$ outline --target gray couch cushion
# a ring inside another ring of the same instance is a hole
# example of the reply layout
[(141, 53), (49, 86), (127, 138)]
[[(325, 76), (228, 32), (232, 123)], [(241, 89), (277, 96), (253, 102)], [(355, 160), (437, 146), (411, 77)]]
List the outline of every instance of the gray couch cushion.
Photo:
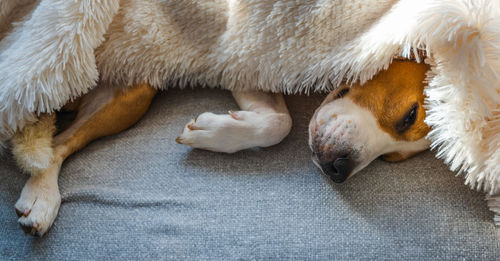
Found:
[(308, 120), (321, 100), (321, 96), (286, 96), (294, 122), (292, 133), (279, 145), (263, 149), (249, 150), (230, 155), (192, 149), (175, 143), (175, 139), (189, 119), (205, 111), (221, 113), (237, 108), (228, 91), (199, 89), (194, 90), (169, 90), (156, 98), (148, 114), (135, 127), (118, 135), (98, 140), (68, 159), (63, 166), (60, 182), (63, 203), (53, 227), (45, 237), (40, 239), (24, 236), (17, 223), (13, 206), (28, 176), (19, 173), (9, 156), (3, 157), (0, 172), (0, 259), (70, 259), (78, 260), (145, 259), (211, 260), (234, 259), (359, 259), (390, 258), (403, 260), (448, 259), (471, 259), (492, 260), (500, 256), (500, 232), (494, 226), (482, 193), (472, 191), (429, 151), (404, 162), (392, 164), (377, 160), (362, 172), (342, 185), (336, 185), (320, 174), (311, 161), (307, 141)]

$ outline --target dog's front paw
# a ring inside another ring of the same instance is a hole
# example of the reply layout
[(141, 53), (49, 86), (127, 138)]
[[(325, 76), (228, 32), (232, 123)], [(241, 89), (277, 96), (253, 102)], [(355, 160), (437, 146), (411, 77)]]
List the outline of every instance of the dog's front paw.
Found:
[(237, 117), (237, 113), (230, 112), (228, 115), (220, 115), (207, 112), (202, 114), (196, 119), (191, 120), (185, 127), (182, 134), (176, 139), (177, 143), (188, 145), (197, 148), (219, 152), (232, 153), (245, 148), (245, 147), (241, 140), (241, 134), (246, 136), (252, 132), (249, 128), (248, 124), (240, 118)]
[(229, 114), (221, 115), (210, 113), (203, 113), (196, 119), (191, 120), (185, 127), (182, 134), (176, 140), (178, 143), (188, 145), (197, 148), (219, 152), (232, 153), (241, 150), (254, 147), (265, 147), (273, 145), (281, 141), (288, 133), (291, 127), (291, 119), (289, 115), (281, 113), (261, 113), (249, 111), (243, 111), (231, 112), (230, 110)]
[(19, 217), (18, 222), (25, 233), (35, 236), (41, 236), (45, 234), (52, 224), (56, 217), (61, 203), (61, 198), (57, 184), (57, 182), (47, 182), (39, 177), (32, 177), (27, 182), (23, 189), (20, 197), (14, 206)]

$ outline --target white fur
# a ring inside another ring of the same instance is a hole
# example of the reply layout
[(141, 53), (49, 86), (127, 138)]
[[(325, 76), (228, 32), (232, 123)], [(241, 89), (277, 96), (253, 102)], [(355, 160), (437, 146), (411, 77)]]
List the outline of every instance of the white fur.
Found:
[[(316, 135), (320, 135), (321, 146), (330, 146), (334, 150), (340, 150), (344, 153), (348, 152), (352, 158), (357, 164), (351, 174), (352, 176), (367, 166), (368, 164), (381, 155), (395, 151), (409, 153), (421, 151), (427, 149), (430, 143), (424, 138), (413, 142), (403, 141), (398, 141), (381, 129), (381, 128), (372, 112), (356, 104), (347, 98), (341, 98), (333, 101), (323, 106), (317, 113), (316, 117), (310, 124), (310, 132), (309, 143), (310, 147), (314, 147), (312, 143)], [(312, 131), (313, 125), (317, 127), (316, 131)]]
[(278, 94), (266, 94), (258, 92), (232, 92), (243, 111), (230, 112), (225, 115), (214, 114), (209, 112), (201, 114), (186, 125), (182, 133), (177, 140), (180, 143), (194, 147), (218, 152), (233, 153), (237, 151), (254, 147), (266, 147), (274, 145), (280, 142), (287, 136), (291, 129), (292, 125), (292, 121), (282, 97)]
[[(331, 90), (345, 79), (366, 81), (382, 68), (387, 67), (393, 56), (400, 53), (407, 56), (412, 48), (425, 48), (430, 55), (433, 68), (427, 93), (428, 123), (433, 129), (429, 138), (452, 169), (466, 173), (467, 183), (491, 193), (499, 186), (500, 144), (499, 78), (500, 72), (500, 15), (498, 1), (482, 0), (356, 0), (352, 1), (316, 0), (293, 1), (241, 0), (163, 0), (40, 0), (38, 6), (13, 28), (0, 42), (0, 140), (6, 139), (36, 113), (57, 109), (69, 100), (86, 92), (94, 85), (98, 77), (103, 81), (115, 84), (126, 84), (148, 82), (154, 86), (199, 84), (235, 90), (244, 89), (290, 93)], [(0, 0), (0, 21), (9, 20), (6, 14), (16, 10), (14, 0)]]
[[(262, 113), (243, 111), (231, 112), (235, 116), (228, 115), (220, 115), (207, 112), (202, 114), (195, 120), (188, 123), (180, 137), (183, 144), (198, 148), (219, 152), (232, 153), (245, 149), (255, 147), (266, 147), (274, 145), (280, 142), (289, 133), (291, 126), (291, 122), (288, 115), (276, 113)], [(188, 126), (195, 126), (193, 130), (189, 129)], [(238, 119), (233, 118), (238, 116)]]
[(60, 161), (55, 160), (50, 165), (50, 166), (41, 173), (36, 176), (32, 176), (26, 183), (21, 193), (21, 195), (15, 205), (16, 211), (20, 216), (18, 221), (25, 231), (27, 233), (38, 236), (42, 236), (50, 227), (56, 218), (61, 202), (61, 198), (57, 180), (61, 164)]

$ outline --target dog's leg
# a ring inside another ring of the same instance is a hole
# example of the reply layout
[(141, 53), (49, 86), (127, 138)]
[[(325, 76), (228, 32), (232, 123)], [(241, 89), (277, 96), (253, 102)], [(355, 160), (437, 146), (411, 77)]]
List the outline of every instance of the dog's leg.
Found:
[(186, 125), (182, 134), (177, 138), (177, 142), (197, 148), (220, 152), (232, 153), (241, 150), (254, 147), (267, 147), (277, 144), (287, 136), (291, 129), (292, 124), (292, 120), (287, 109), (286, 104), (282, 95), (253, 91), (232, 93), (242, 111), (230, 112), (226, 115), (219, 115), (207, 112), (202, 114), (195, 120), (194, 119)]
[(149, 107), (153, 98), (157, 91), (148, 85), (144, 84), (123, 90), (122, 88), (97, 88), (98, 90), (92, 91), (82, 99), (76, 118), (69, 128), (54, 138), (55, 154), (64, 159), (76, 151), (84, 147), (92, 141), (100, 137), (116, 134), (128, 128), (134, 124), (142, 117)]
[(98, 87), (82, 98), (76, 118), (70, 127), (55, 137), (53, 141), (53, 155), (49, 167), (32, 176), (27, 182), (15, 207), (19, 217), (19, 223), (25, 232), (33, 235), (42, 236), (52, 224), (57, 214), (61, 201), (57, 180), (62, 162), (74, 152), (82, 148), (93, 140), (103, 136), (115, 134), (129, 127), (138, 121), (147, 110), (156, 92), (157, 91), (145, 84), (124, 90), (116, 88)]
[(40, 116), (38, 121), (24, 127), (22, 131), (15, 133), (11, 141), (12, 145), (12, 152), (17, 164), (23, 171), (32, 175), (37, 175), (43, 170), (49, 167), (53, 153), (52, 141), (56, 130), (55, 121), (56, 114), (44, 114)]

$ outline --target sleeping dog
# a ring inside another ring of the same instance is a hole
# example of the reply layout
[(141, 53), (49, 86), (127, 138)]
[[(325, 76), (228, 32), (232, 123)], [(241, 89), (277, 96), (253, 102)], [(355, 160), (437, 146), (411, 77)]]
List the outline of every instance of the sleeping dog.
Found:
[[(425, 74), (428, 69), (427, 65), (406, 61), (394, 61), (388, 70), (383, 71), (363, 85), (342, 86), (330, 93), (315, 112), (309, 124), (309, 144), (312, 151), (314, 163), (335, 182), (342, 182), (362, 169), (379, 156), (388, 161), (400, 161), (428, 148), (429, 144), (425, 137), (429, 130), (425, 123), (424, 98), (423, 94)], [(61, 165), (66, 158), (99, 137), (118, 133), (134, 124), (144, 115), (156, 93), (155, 89), (146, 84), (124, 88), (120, 86), (98, 86), (82, 97), (66, 105), (63, 110), (77, 112), (76, 117), (69, 127), (55, 136), (55, 115), (42, 115), (38, 121), (15, 134), (12, 140), (14, 155), (19, 166), (31, 175), (15, 205), (21, 227), (26, 233), (41, 236), (49, 229), (57, 214), (61, 200), (57, 180)], [(292, 126), (292, 121), (282, 95), (255, 91), (233, 91), (233, 95), (241, 109), (224, 115), (204, 113), (189, 122), (177, 139), (178, 143), (201, 149), (229, 153), (253, 147), (267, 147), (278, 143), (287, 136)]]

